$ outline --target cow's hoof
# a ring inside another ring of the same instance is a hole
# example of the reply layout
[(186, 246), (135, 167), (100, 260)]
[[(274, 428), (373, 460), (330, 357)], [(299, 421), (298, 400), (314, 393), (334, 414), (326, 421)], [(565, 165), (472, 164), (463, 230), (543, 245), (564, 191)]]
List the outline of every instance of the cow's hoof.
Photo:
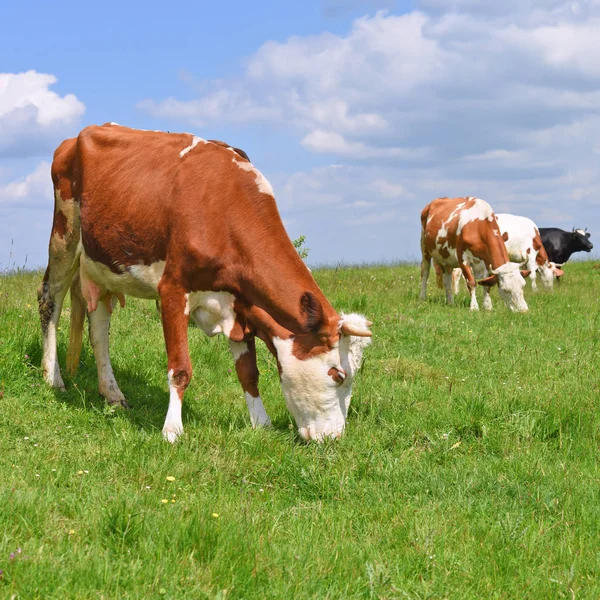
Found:
[(49, 372), (44, 373), (44, 378), (46, 382), (49, 386), (62, 392), (67, 391), (63, 380), (59, 372), (53, 372), (52, 374)]
[(112, 407), (116, 407), (117, 408), (121, 407), (125, 409), (130, 409), (131, 407), (127, 402), (124, 396), (122, 394), (119, 396), (107, 397), (105, 396), (107, 404)]
[(183, 432), (181, 429), (179, 429), (174, 426), (169, 425), (164, 427), (162, 431), (163, 438), (167, 441), (172, 444), (176, 442), (179, 437)]

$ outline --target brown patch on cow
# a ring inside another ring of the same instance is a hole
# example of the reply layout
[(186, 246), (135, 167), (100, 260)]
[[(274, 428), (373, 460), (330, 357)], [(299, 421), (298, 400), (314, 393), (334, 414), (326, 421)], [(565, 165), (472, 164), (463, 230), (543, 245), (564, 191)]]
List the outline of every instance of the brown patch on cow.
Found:
[(536, 257), (536, 264), (540, 266), (547, 264), (549, 260), (549, 258), (541, 240), (541, 235), (540, 237), (539, 231), (536, 226), (535, 230), (535, 234), (532, 241), (534, 250), (538, 253)]
[(441, 247), (438, 251), (441, 257), (447, 259), (450, 255), (450, 253), (448, 249), (444, 247)]
[(529, 255), (531, 252), (531, 247), (528, 247), (526, 251), (527, 254)]
[(509, 238), (508, 232), (504, 232), (502, 235), (502, 237), (505, 243), (506, 242), (507, 242)]
[(55, 213), (52, 231), (52, 235), (57, 235), (62, 238), (64, 238), (67, 228), (67, 218), (64, 213), (60, 209)]

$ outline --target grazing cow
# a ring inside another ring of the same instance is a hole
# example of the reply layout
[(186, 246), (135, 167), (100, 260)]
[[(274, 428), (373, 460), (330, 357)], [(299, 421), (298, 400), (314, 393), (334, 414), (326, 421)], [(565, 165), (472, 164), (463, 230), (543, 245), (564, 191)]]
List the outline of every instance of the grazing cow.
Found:
[(525, 217), (502, 213), (496, 215), (499, 227), (503, 237), (509, 257), (512, 262), (518, 263), (530, 272), (532, 290), (537, 292), (537, 275), (539, 275), (542, 288), (548, 291), (552, 291), (555, 277), (564, 275), (563, 271), (559, 269), (555, 263), (549, 261), (540, 237), (540, 232), (533, 221)]
[(590, 235), (587, 230), (573, 229), (572, 233), (556, 228), (540, 228), (540, 237), (550, 261), (554, 262), (561, 265), (568, 261), (568, 260), (573, 253), (581, 251), (590, 252), (593, 248), (593, 244), (589, 241)]
[(363, 315), (339, 315), (322, 293), (285, 232), (269, 182), (238, 150), (191, 135), (137, 130), (110, 124), (85, 128), (77, 138), (64, 141), (55, 153), (51, 171), (55, 192), (55, 213), (49, 248), (49, 264), (38, 293), (43, 340), (42, 367), (46, 381), (55, 388), (65, 389), (56, 356), (56, 330), (65, 294), (70, 285), (72, 306), (67, 368), (73, 374), (78, 366), (86, 307), (89, 316), (90, 338), (98, 369), (99, 391), (110, 404), (127, 406), (115, 379), (109, 358), (108, 339), (109, 323), (116, 299), (124, 306), (126, 295), (159, 300), (168, 361), (169, 406), (163, 430), (164, 438), (173, 443), (183, 431), (181, 412), (183, 396), (192, 375), (187, 336), (190, 316), (207, 335), (226, 334), (254, 426), (271, 424), (259, 395), (255, 337), (261, 338), (277, 360), (284, 397), (304, 440), (340, 436), (344, 429), (354, 378), (370, 336), (370, 324)]
[[(438, 198), (425, 207), (421, 214), (422, 233), (421, 238), (422, 259), (421, 272), (421, 298), (425, 300), (431, 260), (441, 266), (443, 271), (443, 280), (448, 304), (453, 304), (452, 281), (452, 270), (457, 267), (461, 268), (471, 295), (471, 310), (479, 310), (475, 292), (477, 283), (489, 287), (497, 283), (501, 297), (511, 311), (526, 312), (528, 308), (523, 295), (524, 279), (529, 273), (519, 271), (518, 265), (511, 263), (494, 214), (489, 204), (478, 198), (468, 197), (466, 198)], [(477, 282), (472, 270), (486, 267), (493, 275)], [(492, 309), (491, 298), (487, 293), (484, 298), (484, 308)]]

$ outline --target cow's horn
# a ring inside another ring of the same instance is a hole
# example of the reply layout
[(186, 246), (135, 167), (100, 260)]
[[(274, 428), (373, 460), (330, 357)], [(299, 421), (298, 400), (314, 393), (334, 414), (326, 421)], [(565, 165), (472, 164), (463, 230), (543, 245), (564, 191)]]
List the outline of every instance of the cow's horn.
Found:
[[(341, 328), (341, 332), (346, 335), (361, 337), (372, 337), (372, 332), (365, 328), (361, 328), (355, 325), (350, 324), (344, 321)], [(365, 322), (367, 326), (370, 326), (369, 322)]]

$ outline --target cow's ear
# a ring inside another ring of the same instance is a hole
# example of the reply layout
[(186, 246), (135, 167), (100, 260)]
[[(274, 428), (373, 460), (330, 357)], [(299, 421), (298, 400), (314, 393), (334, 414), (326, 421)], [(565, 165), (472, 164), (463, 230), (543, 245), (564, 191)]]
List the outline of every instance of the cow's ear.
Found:
[(304, 319), (305, 328), (308, 332), (317, 333), (324, 321), (324, 315), (322, 305), (313, 293), (307, 291), (302, 296), (300, 300), (300, 309)]
[(490, 287), (497, 284), (498, 282), (498, 275), (495, 275), (495, 274), (485, 278), (477, 281), (477, 284), (488, 287)]
[(520, 272), (523, 278), (527, 278), (531, 273), (531, 270), (520, 270)]
[(552, 269), (554, 276), (559, 277), (560, 277), (564, 276), (564, 272), (563, 270), (558, 268), (556, 266)]
[(502, 237), (505, 243), (506, 242), (507, 242), (509, 238), (508, 233), (509, 232), (504, 232), (502, 235)]

